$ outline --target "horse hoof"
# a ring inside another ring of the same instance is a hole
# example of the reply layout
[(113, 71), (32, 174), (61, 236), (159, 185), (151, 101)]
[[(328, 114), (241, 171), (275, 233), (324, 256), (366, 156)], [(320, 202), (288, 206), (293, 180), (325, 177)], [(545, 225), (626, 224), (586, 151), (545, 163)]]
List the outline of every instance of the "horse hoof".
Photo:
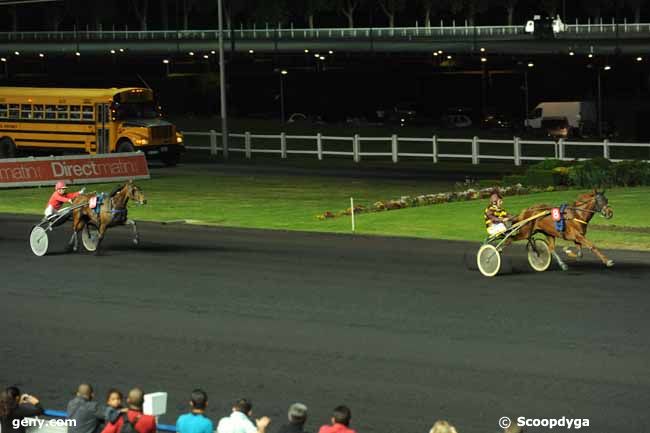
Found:
[(138, 238), (134, 238), (136, 239), (133, 239), (133, 244), (137, 246), (138, 244), (139, 246), (139, 242), (140, 242)]
[(564, 252), (566, 256), (567, 257), (572, 259), (576, 259), (577, 258), (577, 254), (573, 251), (570, 249), (565, 249)]
[(565, 264), (563, 262), (560, 266), (562, 270), (563, 271), (567, 271), (569, 267)]
[(614, 266), (614, 262), (613, 260), (609, 260), (606, 262), (606, 266), (608, 267), (612, 267)]

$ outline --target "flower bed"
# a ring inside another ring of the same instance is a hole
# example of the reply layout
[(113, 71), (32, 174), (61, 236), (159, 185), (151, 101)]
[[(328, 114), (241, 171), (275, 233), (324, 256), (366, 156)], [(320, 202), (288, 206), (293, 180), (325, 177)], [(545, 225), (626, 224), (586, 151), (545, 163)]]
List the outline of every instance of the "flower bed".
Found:
[[(540, 192), (546, 192), (567, 189), (563, 187), (550, 186), (545, 188), (537, 187), (525, 187), (520, 184), (509, 186), (477, 189), (471, 188), (458, 192), (450, 192), (413, 196), (404, 196), (399, 199), (382, 201), (375, 202), (372, 206), (368, 207), (360, 205), (355, 205), (354, 210), (355, 214), (361, 213), (378, 212), (408, 208), (426, 206), (459, 201), (465, 201), (483, 199), (488, 199), (492, 192), (497, 188), (503, 196), (521, 195)], [(338, 212), (328, 211), (316, 217), (321, 220), (351, 215), (352, 209), (348, 208)]]

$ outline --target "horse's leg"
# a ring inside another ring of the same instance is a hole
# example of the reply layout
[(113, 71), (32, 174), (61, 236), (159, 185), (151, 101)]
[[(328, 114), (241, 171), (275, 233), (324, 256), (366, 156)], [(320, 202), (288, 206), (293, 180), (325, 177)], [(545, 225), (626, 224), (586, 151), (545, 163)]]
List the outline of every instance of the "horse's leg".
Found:
[(77, 232), (73, 229), (73, 232), (69, 241), (65, 249), (65, 252), (71, 252), (76, 251), (77, 236)]
[(556, 261), (563, 271), (564, 271), (568, 270), (568, 266), (555, 251), (556, 241), (555, 237), (548, 235), (546, 235), (547, 242), (549, 246), (549, 248), (552, 254)]
[(66, 248), (66, 252), (72, 252), (70, 251), (78, 252), (78, 232), (82, 229), (84, 224), (80, 215), (80, 214), (75, 211), (73, 214), (73, 222), (72, 226), (73, 228), (73, 232), (71, 237)]
[(97, 243), (94, 255), (97, 256), (101, 255), (100, 251), (100, 247), (105, 233), (107, 229), (107, 224), (102, 223), (101, 220), (97, 222), (99, 222)]
[(580, 244), (586, 247), (592, 251), (602, 262), (604, 264), (608, 267), (612, 267), (614, 264), (614, 262), (606, 256), (590, 241), (582, 234), (576, 234), (575, 238), (575, 242)]
[(582, 246), (578, 242), (574, 241), (575, 247), (576, 245), (575, 251), (573, 248), (569, 247), (565, 247), (564, 251), (567, 256), (574, 259), (578, 260), (582, 258), (583, 254), (582, 250)]
[(133, 243), (136, 245), (140, 244), (139, 243), (139, 234), (137, 228), (136, 222), (134, 220), (128, 219), (126, 222), (127, 225), (131, 225), (132, 226), (133, 234)]
[(578, 259), (582, 259), (583, 255), (582, 246), (580, 243), (574, 242), (576, 246), (577, 249), (576, 254), (576, 258)]

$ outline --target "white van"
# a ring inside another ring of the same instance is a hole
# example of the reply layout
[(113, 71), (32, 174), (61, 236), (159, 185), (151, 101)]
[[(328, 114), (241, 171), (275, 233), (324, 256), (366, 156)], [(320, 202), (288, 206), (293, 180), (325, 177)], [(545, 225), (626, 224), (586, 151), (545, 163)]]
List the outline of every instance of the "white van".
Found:
[(597, 116), (595, 103), (586, 101), (571, 101), (569, 102), (543, 102), (537, 105), (535, 109), (530, 113), (525, 121), (526, 127), (534, 129), (542, 129), (543, 125), (550, 122), (555, 123), (565, 122), (570, 135), (582, 135), (585, 130), (594, 129), (597, 121)]

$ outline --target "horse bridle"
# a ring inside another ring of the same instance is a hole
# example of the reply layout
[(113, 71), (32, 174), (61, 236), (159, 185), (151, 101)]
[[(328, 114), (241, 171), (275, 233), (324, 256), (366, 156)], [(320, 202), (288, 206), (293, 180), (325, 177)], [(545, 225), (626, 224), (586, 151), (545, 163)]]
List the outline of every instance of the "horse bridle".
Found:
[[(594, 214), (599, 212), (603, 217), (607, 217), (606, 209), (609, 209), (609, 203), (605, 204), (602, 208), (598, 202), (598, 194), (594, 194), (594, 195), (591, 199), (584, 201), (577, 201), (574, 203), (574, 207), (567, 207), (566, 209), (576, 210), (585, 212), (589, 212)], [(596, 208), (592, 210), (593, 209), (587, 209), (578, 207), (576, 206), (586, 204), (591, 202), (596, 201)]]
[(132, 191), (138, 187), (134, 185), (131, 185), (129, 191), (129, 197), (139, 205), (143, 205), (145, 204), (144, 200), (141, 200), (135, 199), (135, 197)]
[[(126, 186), (127, 190), (126, 191), (126, 199), (131, 199), (139, 205), (143, 205), (145, 203), (141, 200), (136, 200), (133, 194), (133, 189), (138, 187), (132, 185), (130, 186)], [(114, 205), (112, 201), (117, 194), (112, 197), (111, 202)]]

